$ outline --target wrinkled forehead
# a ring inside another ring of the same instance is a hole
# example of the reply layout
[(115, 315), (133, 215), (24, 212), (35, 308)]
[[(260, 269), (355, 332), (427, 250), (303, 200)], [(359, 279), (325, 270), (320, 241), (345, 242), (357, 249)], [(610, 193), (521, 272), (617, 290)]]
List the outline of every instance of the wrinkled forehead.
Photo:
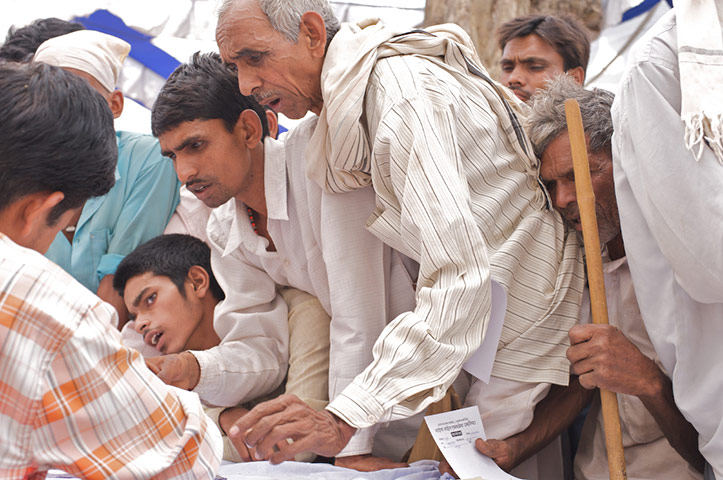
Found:
[(249, 2), (238, 2), (232, 7), (220, 16), (216, 31), (216, 40), (221, 54), (226, 61), (231, 53), (245, 49), (264, 50), (269, 48), (274, 43), (282, 40), (281, 35), (273, 28), (268, 19), (255, 1)]

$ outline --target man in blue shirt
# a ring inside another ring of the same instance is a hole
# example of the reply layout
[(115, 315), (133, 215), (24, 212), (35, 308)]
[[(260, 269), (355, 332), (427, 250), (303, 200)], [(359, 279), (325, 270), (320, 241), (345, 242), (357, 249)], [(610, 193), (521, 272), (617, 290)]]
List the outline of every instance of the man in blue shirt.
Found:
[[(106, 195), (90, 199), (64, 230), (60, 231), (45, 255), (74, 276), (77, 280), (104, 300), (114, 305), (119, 312), (119, 326), (126, 322), (127, 314), (123, 301), (112, 288), (113, 275), (120, 261), (137, 246), (162, 233), (179, 201), (179, 184), (171, 162), (161, 156), (158, 140), (150, 136), (126, 132), (117, 132), (118, 154), (115, 186)], [(84, 78), (105, 97), (115, 118), (121, 115), (123, 108), (123, 94), (115, 88), (122, 63), (131, 48), (126, 42), (99, 32), (83, 30), (51, 39), (40, 45), (33, 61), (53, 64)]]

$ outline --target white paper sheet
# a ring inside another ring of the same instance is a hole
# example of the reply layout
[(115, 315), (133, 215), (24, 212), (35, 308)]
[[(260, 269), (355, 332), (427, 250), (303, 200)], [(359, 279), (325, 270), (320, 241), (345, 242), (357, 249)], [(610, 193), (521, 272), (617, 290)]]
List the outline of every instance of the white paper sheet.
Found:
[(462, 368), (477, 378), (485, 383), (489, 383), (491, 373), (498, 346), (506, 311), (507, 301), (506, 293), (503, 287), (495, 281), (491, 279), (491, 311), (489, 323), (485, 337), (481, 345), (464, 364)]
[(473, 444), (477, 438), (487, 439), (477, 406), (458, 410), (424, 417), (428, 428), (446, 460), (461, 479), (480, 478), (486, 480), (520, 480), (500, 469), (492, 459), (479, 453)]

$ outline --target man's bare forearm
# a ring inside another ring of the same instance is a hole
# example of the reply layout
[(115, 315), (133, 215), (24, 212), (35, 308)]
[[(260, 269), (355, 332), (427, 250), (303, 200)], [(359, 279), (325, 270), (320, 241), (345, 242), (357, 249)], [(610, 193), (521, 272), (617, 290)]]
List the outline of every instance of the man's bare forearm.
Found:
[(657, 378), (651, 380), (651, 387), (650, 392), (638, 396), (655, 420), (671, 446), (688, 462), (699, 471), (703, 472), (704, 460), (698, 449), (698, 434), (694, 427), (684, 418), (674, 401), (672, 386), (672, 381), (661, 371)]
[(509, 471), (538, 452), (547, 445), (573, 422), (582, 409), (591, 402), (595, 391), (583, 388), (578, 381), (577, 377), (573, 376), (570, 381), (570, 385), (566, 387), (553, 385), (546, 398), (539, 402), (535, 408), (532, 423), (523, 431), (504, 440), (496, 440), (492, 439), (485, 442), (478, 439), (477, 447), (480, 452), (491, 457), (504, 471)]

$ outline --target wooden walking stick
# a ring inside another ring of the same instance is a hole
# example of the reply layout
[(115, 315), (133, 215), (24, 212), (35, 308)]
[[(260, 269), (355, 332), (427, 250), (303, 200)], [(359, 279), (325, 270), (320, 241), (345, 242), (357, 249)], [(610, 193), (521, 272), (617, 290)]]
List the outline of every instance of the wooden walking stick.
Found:
[[(592, 318), (594, 324), (608, 324), (607, 309), (598, 228), (595, 209), (595, 196), (592, 188), (585, 136), (579, 105), (575, 99), (567, 99), (565, 103), (565, 110), (573, 163), (577, 200), (581, 222), (586, 256)], [(616, 393), (600, 389), (604, 428), (609, 470), (611, 480), (627, 480), (617, 399)]]

